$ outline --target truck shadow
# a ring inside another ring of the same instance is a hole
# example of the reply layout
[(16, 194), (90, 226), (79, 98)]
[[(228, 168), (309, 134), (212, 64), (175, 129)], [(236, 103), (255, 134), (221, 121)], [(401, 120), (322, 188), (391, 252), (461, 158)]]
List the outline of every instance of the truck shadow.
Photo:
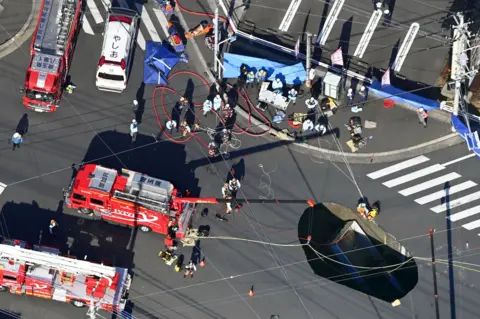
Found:
[[(298, 226), (298, 236), (301, 243), (306, 243), (308, 236), (312, 236), (310, 245), (303, 246), (306, 257), (310, 266), (316, 275), (379, 299), (390, 303), (402, 298), (414, 288), (418, 282), (418, 270), (414, 259), (400, 245), (402, 253), (391, 247), (390, 243), (384, 244), (370, 235), (370, 230), (379, 227), (369, 222), (368, 229), (362, 221), (355, 218), (355, 213), (351, 210), (352, 219), (345, 219), (345, 213), (341, 218), (330, 209), (331, 205), (319, 203), (312, 208), (307, 208), (300, 218)], [(382, 230), (378, 233), (384, 232), (388, 239), (388, 234)]]

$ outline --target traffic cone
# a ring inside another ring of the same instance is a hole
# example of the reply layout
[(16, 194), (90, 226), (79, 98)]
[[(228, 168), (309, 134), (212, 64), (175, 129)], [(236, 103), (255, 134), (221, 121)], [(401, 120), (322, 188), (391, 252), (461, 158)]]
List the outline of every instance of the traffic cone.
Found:
[(205, 258), (204, 258), (200, 261), (199, 266), (201, 267), (205, 267)]
[(253, 289), (254, 287), (253, 284), (248, 294), (248, 296), (253, 297), (255, 295)]

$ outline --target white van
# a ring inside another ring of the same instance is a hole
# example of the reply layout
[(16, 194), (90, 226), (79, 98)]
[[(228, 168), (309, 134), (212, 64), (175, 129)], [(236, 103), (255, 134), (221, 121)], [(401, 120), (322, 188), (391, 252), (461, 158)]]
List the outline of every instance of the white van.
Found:
[(123, 8), (111, 8), (108, 13), (107, 18), (105, 23), (104, 38), (102, 49), (101, 57), (98, 64), (96, 75), (96, 85), (99, 90), (121, 93), (124, 91), (127, 85), (128, 74), (132, 60), (132, 52), (135, 41), (139, 17), (136, 11)]

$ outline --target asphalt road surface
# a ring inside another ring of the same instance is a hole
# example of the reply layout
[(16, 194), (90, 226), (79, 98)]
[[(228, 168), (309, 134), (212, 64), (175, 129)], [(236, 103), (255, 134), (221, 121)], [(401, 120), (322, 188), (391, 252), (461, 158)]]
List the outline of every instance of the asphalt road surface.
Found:
[[(420, 25), (420, 30), (405, 61), (400, 73), (412, 80), (429, 84), (433, 84), (439, 75), (444, 65), (449, 46), (444, 37), (450, 35), (450, 30), (442, 28), (443, 19), (449, 14), (449, 2), (442, 0), (434, 3), (416, 0), (390, 1), (391, 7), (391, 22), (384, 25), (384, 17), (380, 22), (362, 59), (374, 67), (387, 69), (393, 62), (400, 46), (411, 24), (417, 21)], [(373, 12), (374, 5), (372, 1), (346, 0), (325, 45), (331, 52), (341, 47), (344, 54), (353, 55), (363, 33)], [(281, 32), (276, 32), (280, 36), (285, 32), (296, 40), (299, 35), (305, 40), (303, 34), (307, 31), (318, 35), (335, 1), (311, 0), (302, 0), (289, 25)], [(253, 0), (243, 16), (243, 20), (249, 20), (255, 23), (255, 27), (260, 30), (272, 29), (278, 31), (286, 15), (292, 0)], [(277, 41), (283, 41), (281, 37), (276, 38), (264, 32), (265, 36)], [(329, 57), (329, 53), (324, 56)]]
[[(205, 169), (210, 165), (203, 145), (193, 139), (185, 146), (156, 139), (160, 130), (151, 100), (153, 87), (141, 87), (143, 68), (143, 51), (137, 47), (128, 90), (121, 95), (99, 92), (94, 86), (95, 64), (100, 55), (101, 36), (81, 33), (71, 71), (72, 81), (78, 86), (73, 95), (65, 96), (59, 110), (51, 115), (28, 112), (29, 128), (25, 143), (13, 153), (8, 142), (24, 112), (19, 91), (28, 61), (27, 44), (1, 62), (0, 93), (2, 97), (3, 112), (0, 122), (0, 140), (4, 140), (0, 160), (0, 182), (9, 185), (0, 196), (2, 208), (2, 232), (8, 236), (54, 244), (82, 258), (87, 255), (89, 259), (109, 261), (117, 265), (132, 268), (134, 275), (130, 298), (133, 310), (132, 318), (266, 318), (277, 313), (283, 318), (350, 318), (354, 313), (357, 318), (379, 318), (433, 317), (433, 292), (431, 268), (426, 261), (418, 260), (419, 281), (416, 288), (402, 301), (402, 306), (396, 308), (340, 285), (338, 278), (324, 279), (315, 275), (306, 261), (301, 247), (274, 247), (260, 244), (209, 239), (201, 240), (201, 249), (206, 258), (206, 267), (199, 270), (193, 279), (186, 279), (165, 266), (156, 256), (163, 245), (163, 236), (131, 232), (127, 229), (78, 218), (62, 206), (62, 189), (69, 184), (72, 173), (71, 164), (90, 160), (114, 167), (123, 166), (174, 182), (179, 188), (187, 188), (204, 196), (217, 196), (231, 166), (235, 164), (237, 173), (243, 172), (242, 195), (248, 198), (295, 198), (337, 202), (354, 208), (360, 194), (353, 183), (347, 166), (323, 162), (292, 152), (286, 147), (269, 140), (241, 137), (242, 148), (227, 161), (214, 163), (216, 173), (212, 174)], [(377, 221), (395, 236), (416, 256), (429, 258), (428, 227), (436, 227), (437, 258), (445, 260), (448, 253), (445, 219), (372, 179), (366, 175), (390, 165), (351, 166), (356, 181), (367, 196), (380, 198), (384, 204), (384, 212)], [(298, 243), (298, 222), (305, 205), (250, 204), (226, 223), (217, 222), (212, 216), (221, 207), (211, 207), (208, 218), (196, 217), (195, 225), (210, 225), (213, 235), (237, 237), (276, 243)], [(450, 311), (450, 291), (455, 291), (457, 316), (464, 318), (477, 318), (477, 273), (463, 268), (479, 268), (468, 264), (455, 264), (453, 290), (449, 285), (449, 277), (444, 264), (438, 263), (439, 297), (442, 314)], [(67, 304), (5, 294), (0, 301), (0, 308), (17, 314), (22, 318), (85, 318), (85, 309), (75, 309)], [(475, 232), (463, 230), (460, 223), (452, 223), (452, 230), (455, 261), (476, 263), (479, 240)], [(135, 98), (146, 101), (136, 144), (131, 148), (128, 138), (128, 126), (133, 116), (130, 102)], [(432, 162), (444, 163), (459, 157), (459, 148), (428, 156)], [(58, 239), (47, 237), (48, 222), (52, 217), (58, 220), (60, 226)], [(179, 91), (185, 90), (189, 76), (179, 76), (169, 84)], [(193, 99), (203, 101), (208, 90), (194, 82)], [(193, 53), (190, 66), (193, 71), (198, 64)], [(255, 297), (246, 296), (252, 284), (255, 290)], [(468, 178), (474, 181), (479, 178), (473, 170)], [(157, 25), (158, 34), (163, 38), (161, 26)], [(192, 250), (182, 249), (187, 258)], [(109, 313), (101, 312), (102, 317), (112, 317)], [(142, 26), (145, 39), (150, 39)], [(458, 167), (451, 163), (449, 170)]]

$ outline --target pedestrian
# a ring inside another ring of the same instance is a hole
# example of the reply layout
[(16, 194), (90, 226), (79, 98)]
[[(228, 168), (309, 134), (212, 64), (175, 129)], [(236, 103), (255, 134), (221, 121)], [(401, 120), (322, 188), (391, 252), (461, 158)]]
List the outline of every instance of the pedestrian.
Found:
[(288, 95), (289, 101), (290, 101), (294, 104), (292, 105), (296, 105), (296, 103), (298, 92), (298, 91), (294, 89), (296, 88), (292, 88), (288, 91)]
[(279, 94), (283, 94), (283, 84), (281, 80), (277, 77), (273, 83), (272, 81), (272, 88), (274, 92), (274, 93)]
[(249, 71), (251, 72), (248, 72), (246, 80), (246, 88), (252, 87), (253, 89), (255, 80), (255, 75), (253, 71)]
[(256, 84), (257, 88), (261, 86), (266, 79), (266, 75), (267, 75), (266, 71), (264, 69), (260, 69), (256, 74)]
[(363, 85), (360, 89), (359, 93), (358, 91), (359, 97), (358, 102), (361, 103), (367, 102), (366, 101), (368, 96), (368, 92), (366, 91), (366, 87), (364, 86)]
[(318, 105), (318, 101), (313, 97), (309, 97), (311, 98), (307, 99), (305, 103), (308, 109), (316, 109)]
[(133, 100), (132, 105), (133, 116), (136, 118), (137, 117), (138, 107), (139, 105), (137, 100), (135, 100), (137, 99)]
[(11, 139), (13, 146), (13, 150), (12, 148), (13, 152), (17, 147), (20, 148), (20, 144), (23, 142), (23, 138), (21, 134), (17, 132), (15, 133), (14, 133)]
[(205, 118), (212, 110), (213, 104), (211, 100), (207, 99), (203, 104), (203, 114)]
[(347, 92), (347, 106), (349, 106), (353, 104), (354, 97), (353, 90), (352, 88), (349, 88)]
[(215, 112), (217, 112), (221, 109), (222, 105), (222, 99), (219, 94), (217, 94), (214, 99), (213, 102), (213, 108)]
[(194, 273), (196, 270), (196, 266), (192, 260), (190, 260), (188, 264), (185, 267), (184, 278), (187, 278), (185, 277), (190, 276), (190, 278), (193, 278)]
[(423, 108), (419, 108), (417, 111), (418, 121), (419, 119), (419, 124), (423, 124), (424, 128), (428, 127), (427, 126), (428, 114)]
[(178, 133), (177, 122), (174, 120), (170, 120), (166, 122), (166, 127), (170, 132), (171, 135), (172, 133), (174, 128), (176, 128)]
[(49, 231), (50, 235), (54, 236), (55, 238), (56, 234), (56, 231), (58, 226), (59, 226), (57, 222), (53, 219), (50, 222), (49, 227)]
[(138, 124), (136, 120), (134, 119), (133, 119), (131, 124), (130, 125), (130, 130), (131, 142), (132, 144), (135, 143), (138, 132)]

